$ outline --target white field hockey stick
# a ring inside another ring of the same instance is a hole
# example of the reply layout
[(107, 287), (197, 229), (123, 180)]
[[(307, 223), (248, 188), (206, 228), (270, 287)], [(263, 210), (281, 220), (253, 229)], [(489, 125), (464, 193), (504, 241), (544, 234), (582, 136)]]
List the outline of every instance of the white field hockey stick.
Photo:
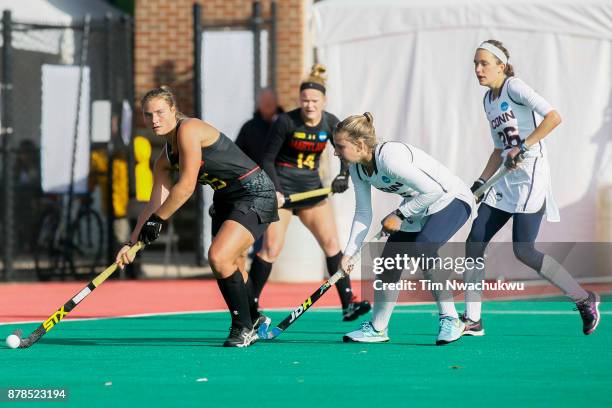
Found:
[[(502, 178), (504, 177), (513, 170), (509, 168), (504, 164), (502, 164), (494, 175), (485, 183), (481, 186), (473, 193), (476, 198), (480, 198), (488, 189), (498, 182)], [(524, 153), (520, 153), (514, 158), (514, 162), (517, 164), (525, 158)]]
[(510, 169), (506, 167), (506, 166), (502, 164), (495, 174), (474, 192), (474, 197), (479, 198), (490, 188), (502, 178), (506, 176), (506, 174), (510, 173)]
[[(263, 340), (270, 340), (276, 338), (290, 326), (324, 295), (327, 290), (339, 280), (346, 276), (344, 272), (341, 268), (336, 272), (304, 301), (296, 308), (282, 321), (275, 327), (268, 331), (268, 326), (263, 325), (258, 328), (258, 337)], [(360, 261), (362, 245), (358, 252), (353, 255), (350, 259), (349, 263), (353, 266)], [(379, 240), (383, 235), (381, 230), (374, 238), (375, 240)]]

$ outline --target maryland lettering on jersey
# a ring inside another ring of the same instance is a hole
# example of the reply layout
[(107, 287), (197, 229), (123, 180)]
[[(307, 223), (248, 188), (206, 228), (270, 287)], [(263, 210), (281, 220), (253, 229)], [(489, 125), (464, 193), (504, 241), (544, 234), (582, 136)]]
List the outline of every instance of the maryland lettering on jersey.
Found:
[(324, 150), (328, 139), (328, 135), (327, 132), (309, 133), (297, 131), (293, 133), (292, 137), (289, 142), (289, 146), (294, 149), (299, 151), (312, 152), (318, 153)]

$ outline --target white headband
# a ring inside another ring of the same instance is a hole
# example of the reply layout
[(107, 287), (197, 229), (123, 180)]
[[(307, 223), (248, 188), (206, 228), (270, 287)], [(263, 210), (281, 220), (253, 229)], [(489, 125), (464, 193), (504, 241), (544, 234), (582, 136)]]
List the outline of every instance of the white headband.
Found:
[(479, 49), (483, 49), (488, 51), (498, 58), (503, 64), (508, 64), (509, 60), (501, 49), (492, 44), (487, 42), (482, 42), (478, 48)]

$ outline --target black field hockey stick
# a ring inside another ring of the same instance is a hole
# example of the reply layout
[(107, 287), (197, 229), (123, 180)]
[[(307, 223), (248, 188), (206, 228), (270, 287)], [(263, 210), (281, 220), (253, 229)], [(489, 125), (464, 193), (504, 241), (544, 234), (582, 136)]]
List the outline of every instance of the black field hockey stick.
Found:
[[(48, 318), (35, 330), (26, 338), (21, 338), (23, 331), (19, 328), (12, 334), (17, 336), (20, 340), (18, 348), (28, 348), (39, 340), (43, 336), (47, 333), (65, 317), (84, 299), (89, 295), (111, 275), (114, 273), (118, 266), (117, 263), (113, 263), (96, 277), (86, 286)], [(138, 242), (128, 250), (127, 254), (132, 257), (141, 249), (145, 246), (142, 242)]]
[[(261, 326), (258, 331), (258, 337), (263, 340), (270, 340), (277, 337), (289, 327), (318, 301), (337, 281), (345, 277), (345, 273), (341, 268), (325, 282), (295, 309), (282, 321), (275, 327), (267, 331), (267, 327)], [(350, 263), (354, 265), (360, 260), (361, 249), (350, 258)], [(381, 230), (374, 238), (376, 240), (380, 239), (383, 234)]]
[(305, 200), (311, 198), (327, 195), (331, 193), (331, 187), (324, 187), (326, 188), (321, 188), (313, 190), (300, 193), (295, 193), (285, 197), (285, 205)]

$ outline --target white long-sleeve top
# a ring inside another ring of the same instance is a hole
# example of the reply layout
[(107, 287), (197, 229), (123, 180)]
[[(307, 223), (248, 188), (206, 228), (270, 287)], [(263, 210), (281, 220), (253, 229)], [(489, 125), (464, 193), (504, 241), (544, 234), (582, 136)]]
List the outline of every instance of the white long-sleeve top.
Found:
[(398, 142), (386, 142), (376, 146), (374, 150), (374, 169), (372, 174), (368, 175), (363, 165), (359, 164), (350, 165), (349, 171), (355, 188), (356, 207), (349, 239), (344, 254), (351, 257), (359, 250), (369, 230), (372, 221), (371, 186), (381, 191), (401, 195), (403, 200), (398, 208), (406, 217), (401, 226), (401, 231), (420, 231), (429, 216), (444, 209), (456, 197), (472, 207), (472, 217), (475, 216), (476, 206), (472, 193), (464, 182), (452, 173), (443, 165), (423, 151), (411, 145)]

